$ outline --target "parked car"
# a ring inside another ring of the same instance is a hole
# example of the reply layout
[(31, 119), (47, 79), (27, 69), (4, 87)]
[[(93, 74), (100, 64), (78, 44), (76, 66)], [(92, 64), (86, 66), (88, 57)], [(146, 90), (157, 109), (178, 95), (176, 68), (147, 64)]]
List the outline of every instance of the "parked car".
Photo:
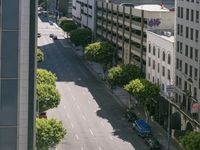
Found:
[(145, 139), (145, 143), (149, 146), (150, 150), (161, 150), (161, 146), (157, 139), (153, 137), (148, 137), (146, 138)]
[(125, 119), (126, 117), (128, 121), (131, 122), (132, 122), (138, 119), (137, 115), (136, 115), (132, 109), (127, 109), (125, 113)]
[(57, 36), (55, 34), (52, 38), (53, 40), (57, 40)]
[(138, 135), (144, 138), (147, 137), (151, 136), (151, 128), (149, 124), (147, 123), (142, 119), (137, 119), (139, 120), (135, 120), (133, 123), (133, 129), (135, 129), (137, 131)]
[(43, 112), (39, 114), (39, 118), (47, 118), (47, 112)]
[(53, 38), (54, 34), (50, 34), (49, 37), (52, 38)]
[(37, 36), (38, 38), (41, 37), (41, 33), (37, 33)]

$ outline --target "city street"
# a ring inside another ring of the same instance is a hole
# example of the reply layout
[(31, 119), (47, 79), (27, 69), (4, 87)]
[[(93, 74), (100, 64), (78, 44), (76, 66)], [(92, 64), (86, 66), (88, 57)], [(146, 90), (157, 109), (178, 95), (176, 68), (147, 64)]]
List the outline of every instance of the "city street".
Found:
[[(147, 148), (142, 139), (132, 130), (131, 126), (123, 117), (123, 111), (120, 106), (105, 88), (103, 84), (96, 79), (86, 67), (81, 59), (77, 56), (72, 48), (63, 37), (63, 32), (54, 24), (50, 25), (47, 19), (43, 18), (42, 21), (38, 18), (38, 32), (42, 34), (38, 41), (38, 45), (43, 49), (44, 55), (44, 62), (38, 66), (54, 72), (58, 77), (56, 86), (61, 95), (61, 101), (58, 107), (47, 112), (48, 118), (55, 118), (62, 121), (67, 130), (67, 134), (60, 144), (57, 147), (58, 150), (146, 150)], [(50, 32), (58, 36), (58, 40), (53, 41), (49, 36)]]

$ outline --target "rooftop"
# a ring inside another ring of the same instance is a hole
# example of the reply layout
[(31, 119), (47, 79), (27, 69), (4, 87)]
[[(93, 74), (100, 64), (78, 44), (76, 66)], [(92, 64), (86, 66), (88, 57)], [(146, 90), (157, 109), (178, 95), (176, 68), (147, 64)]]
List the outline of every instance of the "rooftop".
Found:
[(169, 12), (169, 9), (164, 6), (163, 6), (156, 4), (147, 4), (143, 5), (135, 6), (134, 8), (143, 10), (148, 11), (155, 11), (162, 12), (160, 11), (165, 12)]
[(174, 42), (174, 30), (170, 29), (155, 29), (153, 30), (148, 30), (148, 31), (153, 33), (158, 36), (170, 42)]
[(175, 7), (175, 1), (173, 0), (108, 0), (112, 3), (119, 4), (126, 3), (130, 3), (136, 6), (141, 5), (148, 5), (146, 4), (155, 5), (155, 4), (160, 5), (162, 3), (163, 3), (165, 8), (172, 9)]

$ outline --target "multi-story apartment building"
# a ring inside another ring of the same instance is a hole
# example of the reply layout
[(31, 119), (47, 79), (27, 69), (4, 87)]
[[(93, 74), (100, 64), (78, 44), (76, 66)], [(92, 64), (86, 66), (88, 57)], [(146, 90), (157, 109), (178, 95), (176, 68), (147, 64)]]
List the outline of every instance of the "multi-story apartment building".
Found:
[(157, 30), (159, 29), (155, 30), (148, 30), (147, 33), (147, 45), (146, 59), (147, 63), (146, 68), (146, 79), (152, 82), (153, 83), (160, 85), (161, 93), (163, 95), (168, 96), (167, 88), (165, 88), (169, 85), (172, 85), (175, 81), (175, 60), (174, 41), (174, 31), (172, 30), (165, 29)]
[(155, 29), (174, 28), (174, 12), (167, 8), (162, 5), (151, 4), (145, 5), (140, 5), (132, 7), (123, 6), (118, 4), (112, 3), (101, 2), (97, 2), (96, 15), (96, 33), (97, 37), (103, 38), (111, 42), (116, 48), (118, 57), (124, 63), (132, 63), (142, 67), (145, 72), (146, 58), (146, 47), (147, 43), (146, 36), (146, 31), (149, 29)]
[(34, 75), (35, 69), (35, 52), (36, 38), (35, 34), (36, 30), (36, 0), (0, 0), (0, 13), (1, 27), (0, 33), (1, 37), (0, 42), (0, 106), (0, 150), (35, 150), (35, 138), (34, 134), (35, 122), (35, 91), (34, 93), (35, 85), (35, 79)]
[(93, 32), (94, 30), (94, 22), (95, 12), (94, 14), (95, 10), (95, 0), (73, 0), (72, 3), (72, 16), (73, 20), (75, 20), (81, 27), (85, 27), (90, 28)]
[(72, 0), (58, 0), (60, 1), (56, 0), (58, 1), (58, 8), (56, 8), (60, 11), (58, 12), (61, 13), (65, 16), (69, 18), (73, 17), (72, 16)]
[(176, 79), (175, 86), (176, 84), (175, 97), (175, 103), (179, 106), (173, 111), (182, 112), (179, 117), (181, 118), (179, 123), (184, 131), (188, 129), (193, 130), (200, 130), (200, 105), (199, 107), (200, 99), (200, 0), (176, 0), (176, 7), (177, 11), (176, 16)]

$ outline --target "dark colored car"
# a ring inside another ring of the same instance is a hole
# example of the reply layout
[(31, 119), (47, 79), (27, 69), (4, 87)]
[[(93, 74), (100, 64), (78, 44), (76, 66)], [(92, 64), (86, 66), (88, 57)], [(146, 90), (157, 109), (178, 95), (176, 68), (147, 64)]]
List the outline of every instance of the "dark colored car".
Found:
[(41, 37), (41, 33), (37, 33), (37, 37)]
[(50, 34), (49, 37), (52, 38), (54, 37), (54, 34)]
[(39, 114), (39, 118), (47, 118), (47, 113), (45, 112), (43, 112)]
[(138, 119), (137, 115), (135, 114), (133, 110), (129, 109), (125, 112), (125, 116), (129, 122), (132, 122)]
[(132, 125), (133, 125), (133, 129), (135, 129), (139, 136), (142, 136), (140, 137), (145, 138), (151, 136), (151, 129), (150, 125), (143, 120), (141, 119), (137, 119), (139, 120), (135, 120)]
[(52, 38), (53, 40), (57, 40), (57, 36), (55, 34)]
[(157, 139), (156, 139), (153, 137), (147, 137), (146, 139), (145, 137), (145, 142), (149, 147), (151, 150), (161, 150), (161, 146)]

